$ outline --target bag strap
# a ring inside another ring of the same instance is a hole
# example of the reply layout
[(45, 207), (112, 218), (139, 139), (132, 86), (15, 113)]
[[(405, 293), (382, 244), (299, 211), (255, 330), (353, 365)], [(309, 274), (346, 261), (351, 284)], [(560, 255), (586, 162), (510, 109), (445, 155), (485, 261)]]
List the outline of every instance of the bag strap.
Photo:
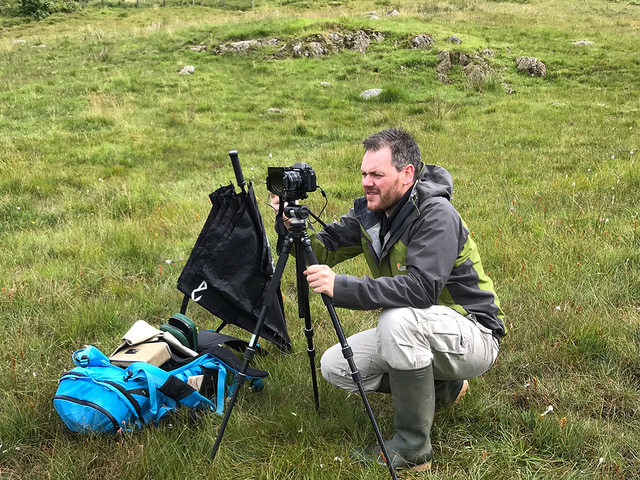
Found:
[(214, 370), (218, 372), (216, 390), (216, 406), (215, 410), (217, 414), (222, 415), (224, 411), (226, 391), (227, 378), (229, 374), (228, 367), (230, 371), (234, 371), (217, 358), (209, 354), (205, 354), (198, 357), (190, 362), (168, 372), (183, 381), (188, 374), (187, 371), (191, 371), (198, 368), (202, 374), (210, 374)]
[(151, 398), (153, 387), (175, 402), (191, 408), (195, 408), (204, 407), (213, 410), (215, 405), (187, 383), (176, 376), (153, 365), (142, 362), (136, 362), (127, 368), (127, 378), (144, 378), (148, 381)]

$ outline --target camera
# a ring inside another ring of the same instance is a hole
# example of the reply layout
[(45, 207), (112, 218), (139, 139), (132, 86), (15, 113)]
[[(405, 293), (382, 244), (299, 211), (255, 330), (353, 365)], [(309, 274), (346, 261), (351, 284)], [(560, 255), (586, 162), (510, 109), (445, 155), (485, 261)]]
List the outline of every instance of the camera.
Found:
[(272, 193), (288, 201), (292, 201), (307, 198), (307, 192), (312, 192), (317, 189), (316, 178), (316, 174), (312, 167), (305, 163), (297, 163), (292, 166), (282, 167), (269, 167), (266, 182), (267, 189)]

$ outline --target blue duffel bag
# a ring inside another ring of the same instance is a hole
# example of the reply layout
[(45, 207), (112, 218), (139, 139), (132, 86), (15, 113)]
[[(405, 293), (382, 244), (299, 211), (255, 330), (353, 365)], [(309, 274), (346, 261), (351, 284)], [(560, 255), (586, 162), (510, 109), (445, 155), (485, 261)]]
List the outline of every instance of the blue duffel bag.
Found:
[[(116, 433), (140, 428), (151, 423), (155, 424), (182, 406), (193, 409), (223, 413), (226, 399), (236, 372), (222, 361), (210, 354), (204, 354), (169, 372), (143, 362), (135, 362), (125, 369), (111, 364), (108, 358), (95, 346), (88, 346), (73, 353), (73, 360), (77, 367), (67, 372), (61, 377), (53, 402), (54, 408), (69, 429), (81, 433)], [(211, 386), (213, 401), (202, 394), (193, 385), (200, 387), (204, 384)]]

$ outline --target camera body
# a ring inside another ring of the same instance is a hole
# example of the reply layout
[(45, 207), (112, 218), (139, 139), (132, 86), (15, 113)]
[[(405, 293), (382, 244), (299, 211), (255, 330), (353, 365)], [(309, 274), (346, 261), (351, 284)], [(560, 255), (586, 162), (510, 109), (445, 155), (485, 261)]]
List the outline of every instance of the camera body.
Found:
[(308, 197), (308, 193), (317, 190), (316, 175), (312, 167), (305, 163), (297, 163), (292, 166), (282, 167), (269, 167), (266, 182), (267, 189), (272, 193), (288, 201), (292, 201)]

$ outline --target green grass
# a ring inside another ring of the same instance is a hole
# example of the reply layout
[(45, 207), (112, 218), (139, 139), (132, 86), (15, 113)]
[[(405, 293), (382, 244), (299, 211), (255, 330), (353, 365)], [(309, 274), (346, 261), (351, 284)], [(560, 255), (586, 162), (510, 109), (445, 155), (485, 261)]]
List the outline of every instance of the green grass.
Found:
[[(634, 2), (594, 0), (580, 2), (451, 0), (394, 3), (389, 1), (284, 1), (228, 2), (144, 2), (79, 4), (72, 14), (56, 13), (39, 22), (9, 16), (13, 7), (3, 1), (0, 10), (0, 94), (0, 364), (0, 478), (171, 478), (352, 479), (389, 478), (385, 469), (364, 469), (348, 461), (349, 450), (375, 441), (359, 396), (348, 396), (320, 381), (320, 414), (314, 412), (303, 322), (297, 318), (295, 272), (289, 264), (282, 284), (288, 322), (295, 349), (291, 355), (273, 353), (257, 362), (271, 374), (261, 395), (242, 392), (215, 463), (207, 461), (221, 420), (212, 414), (195, 426), (181, 413), (160, 426), (113, 438), (79, 436), (69, 433), (50, 406), (59, 376), (72, 366), (71, 352), (93, 343), (109, 354), (127, 329), (139, 318), (159, 326), (181, 306), (176, 281), (208, 213), (208, 193), (235, 178), (226, 152), (238, 148), (245, 176), (254, 182), (266, 225), (272, 222), (263, 181), (269, 166), (308, 162), (329, 196), (324, 220), (341, 216), (359, 193), (360, 139), (382, 128), (401, 126), (415, 133), (425, 161), (445, 166), (455, 178), (454, 204), (468, 224), (502, 300), (509, 330), (496, 366), (475, 380), (462, 406), (438, 414), (433, 431), (435, 470), (424, 478), (463, 479), (637, 479), (640, 468), (640, 224), (639, 45), (640, 9)], [(345, 50), (322, 59), (267, 60), (275, 49), (267, 46), (244, 55), (213, 55), (214, 46), (239, 40), (276, 37), (286, 42), (316, 34), (363, 29), (382, 31), (386, 40), (372, 43), (365, 55)], [(454, 83), (445, 86), (436, 81), (437, 52), (445, 49), (472, 55), (491, 48), (491, 74), (483, 81), (467, 81), (459, 65), (447, 73)], [(315, 342), (320, 352), (337, 341), (321, 301), (312, 295)], [(338, 311), (347, 335), (375, 324), (375, 312)], [(394, 430), (390, 400), (376, 393), (370, 399), (385, 437)], [(516, 72), (514, 58), (534, 55), (547, 65), (546, 77), (532, 77)], [(437, 41), (432, 50), (408, 50), (410, 38), (425, 32)], [(188, 312), (202, 329), (216, 327), (218, 320), (192, 306)], [(364, 276), (366, 263), (354, 259), (338, 270)], [(365, 101), (358, 95), (368, 88), (383, 88), (383, 96)], [(325, 201), (315, 193), (305, 202), (318, 213)], [(187, 64), (196, 67), (191, 77), (176, 73)], [(462, 38), (460, 46), (445, 42), (451, 34)], [(189, 50), (195, 44), (209, 45), (204, 53)], [(228, 332), (247, 339), (249, 333), (232, 328)], [(576, 40), (591, 40), (592, 46), (573, 46)], [(384, 15), (395, 7), (400, 17)], [(550, 404), (554, 412), (540, 417)]]

